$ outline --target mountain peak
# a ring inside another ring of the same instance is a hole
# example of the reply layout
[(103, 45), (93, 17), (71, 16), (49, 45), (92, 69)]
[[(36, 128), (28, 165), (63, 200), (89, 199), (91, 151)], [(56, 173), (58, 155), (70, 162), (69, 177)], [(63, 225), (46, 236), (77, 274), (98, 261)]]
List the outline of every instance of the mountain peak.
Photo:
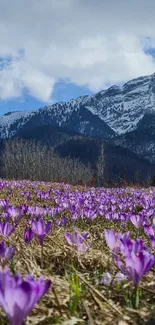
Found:
[[(50, 124), (54, 126), (70, 127), (79, 132), (89, 133), (87, 135), (96, 134), (110, 136), (116, 134), (118, 135), (133, 131), (137, 128), (138, 124), (147, 112), (155, 112), (155, 72), (152, 75), (140, 77), (129, 81), (122, 86), (114, 85), (105, 90), (103, 90), (94, 95), (79, 96), (77, 99), (73, 99), (67, 102), (60, 102), (31, 111), (23, 111), (9, 112), (0, 118), (0, 138), (10, 137), (16, 134), (21, 128), (37, 127)], [(99, 130), (102, 126), (103, 130)]]

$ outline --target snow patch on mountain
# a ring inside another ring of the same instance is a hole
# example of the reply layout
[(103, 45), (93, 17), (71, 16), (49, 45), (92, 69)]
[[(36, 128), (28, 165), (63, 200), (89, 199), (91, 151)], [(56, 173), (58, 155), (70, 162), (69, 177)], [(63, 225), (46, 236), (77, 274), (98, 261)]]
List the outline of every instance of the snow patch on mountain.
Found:
[(117, 86), (113, 86), (106, 90), (107, 91), (102, 91), (97, 94), (93, 96), (89, 96), (86, 101), (86, 107), (94, 114), (96, 114), (103, 120), (118, 134), (124, 134), (135, 129), (136, 129), (137, 125), (147, 111), (155, 111), (155, 74), (149, 76), (137, 78), (126, 83), (121, 87)]
[[(98, 118), (103, 121), (118, 135), (124, 134), (131, 131), (136, 130), (138, 124), (147, 112), (155, 112), (155, 73), (149, 76), (140, 77), (127, 82), (122, 86), (114, 85), (107, 89), (101, 91), (94, 95), (88, 96), (81, 96), (76, 99), (73, 99), (68, 102), (61, 102), (48, 106), (43, 107), (37, 110), (30, 111), (14, 112), (4, 116), (0, 117), (0, 137), (3, 138), (11, 137), (27, 123), (31, 120), (31, 125), (32, 125), (35, 117), (35, 123), (41, 123), (45, 125), (50, 124), (67, 127), (68, 125), (72, 126), (72, 120), (75, 120), (75, 116), (80, 121), (81, 111), (85, 108), (82, 125), (78, 124), (78, 131), (83, 132), (87, 123), (88, 111)], [(91, 130), (92, 125), (90, 120), (88, 124)]]
[[(37, 111), (38, 110), (35, 110), (31, 111), (24, 111), (12, 112), (11, 114), (0, 117), (0, 138), (4, 139), (6, 138), (10, 138), (16, 134), (17, 130), (25, 124)], [(15, 123), (17, 127), (15, 129)], [(13, 130), (10, 129), (13, 127)]]

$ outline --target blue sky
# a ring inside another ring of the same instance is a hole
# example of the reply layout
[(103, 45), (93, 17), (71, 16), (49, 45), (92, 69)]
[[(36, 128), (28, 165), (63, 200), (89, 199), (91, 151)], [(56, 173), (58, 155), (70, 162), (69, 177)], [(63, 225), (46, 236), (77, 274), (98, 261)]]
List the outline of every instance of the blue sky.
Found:
[(54, 102), (70, 100), (79, 96), (93, 94), (114, 84), (120, 84), (137, 77), (151, 74), (155, 72), (155, 21), (154, 17), (155, 5), (155, 0), (116, 0), (97, 0), (97, 5), (94, 5), (94, 0), (26, 0), (0, 0), (0, 26), (1, 30), (0, 37), (0, 115), (10, 111), (36, 109)]
[[(29, 95), (28, 91), (24, 90), (22, 96), (18, 97), (19, 98), (14, 98), (2, 100), (0, 98), (0, 115), (2, 115), (10, 111), (26, 110), (30, 110), (39, 108), (50, 104), (47, 102), (38, 100), (38, 99), (33, 96)], [(79, 96), (88, 95), (94, 94), (96, 92), (91, 90), (88, 87), (84, 86), (79, 86), (73, 83), (66, 82), (62, 80), (60, 81), (55, 83), (53, 90), (52, 96), (53, 102), (66, 101), (68, 101)], [(144, 50), (146, 54), (150, 54), (154, 59), (155, 57), (155, 48), (151, 48), (151, 49)], [(3, 66), (4, 64), (2, 58), (0, 61), (0, 65)], [(107, 83), (106, 85), (107, 89), (109, 85), (110, 88), (110, 84)], [(6, 62), (6, 58), (4, 61)], [(120, 82), (117, 84), (121, 84)], [(8, 58), (7, 61), (9, 60)]]
[[(50, 104), (47, 102), (38, 100), (38, 99), (33, 96), (29, 95), (28, 91), (24, 90), (22, 96), (18, 98), (14, 98), (7, 100), (8, 99), (2, 100), (0, 98), (0, 115), (2, 115), (10, 111), (23, 110), (30, 110), (39, 108)], [(84, 86), (79, 86), (73, 83), (66, 82), (62, 80), (60, 81), (55, 83), (53, 90), (52, 96), (53, 102), (66, 101), (68, 101), (79, 96), (88, 95), (94, 94), (96, 92), (91, 90), (88, 87)], [(144, 53), (149, 54), (154, 58), (155, 58), (155, 48), (150, 48), (152, 49), (147, 49)], [(1, 60), (1, 65), (3, 64), (3, 60)], [(110, 86), (110, 84), (107, 84), (106, 87)], [(120, 81), (119, 84), (121, 84)]]
[[(14, 98), (7, 100), (1, 100), (0, 98), (0, 115), (2, 115), (10, 111), (29, 110), (36, 109), (50, 104), (47, 102), (41, 101), (36, 98), (35, 97), (30, 95), (27, 91), (23, 91), (23, 95), (22, 96), (18, 98)], [(79, 96), (90, 95), (94, 94), (95, 92), (89, 89), (88, 87), (84, 86), (78, 86), (78, 85), (61, 80), (61, 81), (55, 83), (55, 84), (52, 95), (53, 101), (54, 102), (64, 101), (68, 101)], [(155, 57), (155, 49), (151, 49), (146, 51), (146, 53), (151, 54), (152, 57)], [(106, 84), (106, 88), (110, 87), (110, 84)], [(117, 84), (121, 84), (120, 82)]]
[[(6, 112), (20, 110), (29, 110), (39, 108), (43, 106), (48, 105), (48, 103), (39, 100), (34, 97), (29, 95), (28, 92), (24, 91), (23, 97), (19, 98), (12, 99), (6, 100), (0, 100), (0, 114), (2, 115), (6, 113)], [(76, 84), (63, 82), (63, 81), (59, 82), (55, 84), (52, 97), (54, 102), (63, 101), (68, 101), (79, 96), (88, 95), (93, 94), (93, 91), (90, 91), (87, 87), (77, 86)]]

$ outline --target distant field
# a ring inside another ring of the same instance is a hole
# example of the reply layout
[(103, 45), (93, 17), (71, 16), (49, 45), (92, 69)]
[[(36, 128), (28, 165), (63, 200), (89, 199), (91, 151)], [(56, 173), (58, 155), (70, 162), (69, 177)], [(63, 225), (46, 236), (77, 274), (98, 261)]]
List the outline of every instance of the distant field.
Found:
[[(152, 313), (155, 307), (155, 191), (153, 187), (147, 189), (141, 188), (91, 188), (78, 186), (74, 187), (66, 184), (22, 181), (4, 181), (0, 180), (0, 242), (0, 255), (1, 265), (4, 272), (5, 266), (9, 266), (13, 277), (17, 272), (23, 277), (30, 273), (37, 280), (42, 274), (46, 280), (51, 280), (51, 285), (32, 310), (27, 312), (26, 324), (57, 324), (70, 325), (79, 324), (100, 325), (109, 324), (127, 325), (155, 324), (155, 319)], [(10, 324), (15, 325), (15, 317), (7, 311), (12, 306), (6, 293), (7, 291), (14, 302), (17, 290), (9, 283), (8, 288), (0, 270), (0, 292), (1, 318), (0, 324), (8, 324), (5, 319), (6, 313), (10, 320)], [(20, 297), (28, 297), (28, 289), (23, 289), (18, 297), (20, 306), (19, 311), (22, 315), (21, 309), (25, 307), (25, 317), (28, 302), (20, 302)], [(13, 250), (8, 251), (4, 246), (13, 246)], [(24, 324), (18, 318), (16, 325)], [(32, 284), (29, 278), (28, 283)]]

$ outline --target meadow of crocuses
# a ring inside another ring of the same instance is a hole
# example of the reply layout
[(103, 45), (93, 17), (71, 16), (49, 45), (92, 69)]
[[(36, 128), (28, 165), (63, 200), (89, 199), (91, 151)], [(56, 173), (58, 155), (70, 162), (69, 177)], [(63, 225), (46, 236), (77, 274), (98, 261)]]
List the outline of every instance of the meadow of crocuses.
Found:
[(155, 324), (155, 202), (155, 189), (151, 187), (146, 189), (142, 188), (91, 188), (78, 186), (74, 187), (68, 184), (22, 181), (8, 181), (0, 180), (0, 320), (0, 324), (22, 325), (27, 324), (41, 325), (52, 324), (68, 325), (85, 324), (93, 325), (98, 324), (138, 325), (143, 324)]

